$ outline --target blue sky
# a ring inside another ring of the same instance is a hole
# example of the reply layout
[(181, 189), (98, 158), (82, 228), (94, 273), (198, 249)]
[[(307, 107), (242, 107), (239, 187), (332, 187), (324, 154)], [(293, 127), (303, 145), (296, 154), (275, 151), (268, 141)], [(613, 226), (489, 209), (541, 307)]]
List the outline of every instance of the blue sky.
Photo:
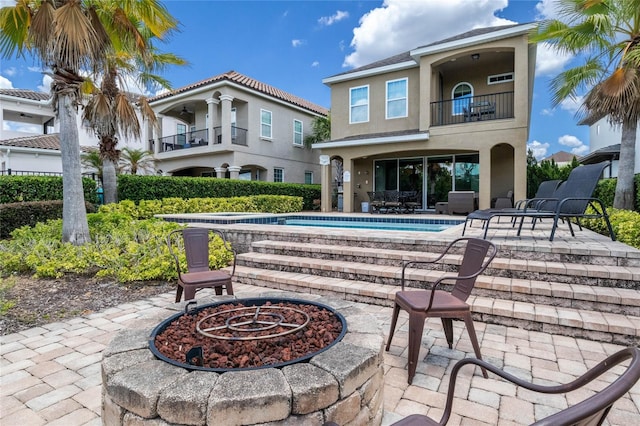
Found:
[[(330, 108), (330, 89), (322, 83), (322, 79), (371, 62), (476, 28), (513, 23), (527, 23), (554, 16), (552, 0), (421, 0), (349, 1), (314, 0), (265, 1), (170, 0), (164, 2), (173, 16), (180, 21), (180, 31), (159, 48), (177, 54), (189, 62), (189, 66), (171, 68), (166, 74), (174, 89), (230, 70), (234, 70), (323, 106)], [(570, 100), (552, 109), (549, 93), (549, 79), (573, 64), (575, 59), (560, 55), (544, 47), (539, 46), (530, 133), (528, 144), (539, 159), (559, 151), (573, 152), (578, 156), (588, 153), (588, 126), (577, 126), (575, 115), (580, 100)], [(46, 90), (50, 78), (43, 76), (36, 60), (24, 59), (0, 59), (0, 88)], [(2, 6), (12, 4), (11, 0), (0, 0)]]

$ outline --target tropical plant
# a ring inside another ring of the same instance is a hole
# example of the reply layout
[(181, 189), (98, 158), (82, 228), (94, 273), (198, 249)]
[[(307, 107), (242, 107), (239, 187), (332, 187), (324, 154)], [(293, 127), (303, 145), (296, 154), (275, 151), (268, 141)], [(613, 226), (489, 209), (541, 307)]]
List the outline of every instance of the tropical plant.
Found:
[(103, 176), (103, 162), (101, 157), (99, 151), (95, 150), (90, 150), (92, 151), (81, 153), (81, 164), (85, 169), (96, 172), (98, 177), (99, 181), (102, 182)]
[[(152, 90), (171, 88), (169, 82), (154, 72), (162, 70), (168, 65), (183, 65), (187, 62), (172, 54), (159, 54), (151, 43), (156, 40), (154, 34), (142, 25), (134, 18), (123, 22), (131, 27), (130, 32), (137, 35), (134, 43), (123, 43), (110, 50), (104, 68), (97, 77), (101, 80), (99, 85), (89, 81), (85, 88), (90, 94), (83, 113), (83, 119), (99, 138), (100, 155), (103, 160), (104, 172), (103, 186), (106, 203), (116, 202), (116, 175), (120, 152), (116, 147), (120, 136), (135, 138), (139, 138), (141, 133), (137, 110), (143, 119), (152, 125), (157, 125), (157, 119), (145, 96), (135, 95), (127, 90), (127, 79), (135, 79), (139, 85)], [(164, 35), (168, 34), (175, 29), (176, 21), (168, 15), (163, 17)]]
[(331, 121), (330, 114), (325, 117), (323, 116), (318, 116), (313, 119), (312, 124), (312, 133), (306, 136), (304, 139), (305, 146), (310, 147), (315, 143), (326, 141), (330, 140), (331, 136)]
[(533, 42), (546, 42), (558, 51), (576, 55), (585, 54), (586, 58), (582, 64), (561, 73), (551, 81), (552, 101), (555, 106), (567, 98), (577, 99), (581, 90), (588, 89), (579, 116), (606, 117), (612, 126), (621, 127), (622, 131), (618, 177), (614, 202), (614, 208), (634, 210), (634, 177), (636, 138), (636, 131), (640, 118), (640, 0), (558, 0), (559, 19), (542, 21), (530, 39)]
[(64, 207), (63, 213), (62, 240), (79, 246), (90, 241), (90, 237), (82, 190), (80, 152), (76, 117), (84, 75), (107, 69), (106, 62), (109, 51), (119, 51), (121, 46), (126, 47), (136, 46), (143, 50), (149, 37), (140, 37), (139, 27), (143, 27), (156, 37), (162, 38), (167, 30), (167, 23), (173, 21), (163, 5), (155, 0), (128, 2), (109, 0), (100, 1), (62, 0), (19, 0), (14, 5), (0, 8), (0, 56), (10, 57), (27, 53), (36, 56), (53, 80), (51, 87), (54, 110), (60, 122), (60, 137), (63, 178)]
[(139, 171), (151, 172), (155, 170), (155, 159), (150, 151), (135, 149), (126, 147), (121, 151), (120, 164), (122, 170), (136, 176)]

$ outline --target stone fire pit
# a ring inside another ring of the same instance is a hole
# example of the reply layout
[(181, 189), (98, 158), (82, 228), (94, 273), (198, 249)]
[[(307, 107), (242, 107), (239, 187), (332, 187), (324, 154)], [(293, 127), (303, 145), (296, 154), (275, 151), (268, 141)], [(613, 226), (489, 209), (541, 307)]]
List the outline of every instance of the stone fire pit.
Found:
[[(106, 425), (252, 425), (321, 425), (328, 420), (343, 424), (351, 422), (355, 425), (380, 425), (382, 419), (383, 381), (382, 357), (384, 340), (382, 331), (374, 317), (362, 311), (355, 302), (305, 295), (305, 299), (329, 306), (344, 316), (347, 324), (347, 332), (341, 341), (304, 362), (295, 363), (276, 368), (264, 368), (252, 370), (234, 370), (221, 373), (188, 369), (158, 359), (149, 348), (149, 338), (155, 326), (162, 320), (183, 309), (184, 304), (176, 304), (173, 312), (138, 323), (136, 327), (121, 331), (104, 351), (102, 364), (103, 394), (102, 422)], [(202, 300), (206, 303), (229, 299), (229, 295)], [(283, 298), (283, 293), (276, 293), (276, 297)], [(260, 296), (265, 297), (275, 296), (270, 293)], [(299, 294), (290, 296), (299, 300)]]

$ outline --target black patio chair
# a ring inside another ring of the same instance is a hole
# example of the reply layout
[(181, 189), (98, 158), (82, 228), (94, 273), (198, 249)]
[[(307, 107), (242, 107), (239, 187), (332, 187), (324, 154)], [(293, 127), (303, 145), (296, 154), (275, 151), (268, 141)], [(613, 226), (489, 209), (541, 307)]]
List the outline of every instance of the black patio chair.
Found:
[(559, 220), (567, 222), (571, 235), (575, 237), (571, 219), (575, 219), (580, 226), (580, 218), (602, 218), (606, 223), (611, 239), (615, 241), (615, 235), (610, 223), (606, 208), (600, 199), (592, 197), (603, 170), (611, 163), (607, 161), (600, 163), (580, 166), (572, 170), (567, 180), (558, 186), (551, 198), (530, 199), (524, 208), (520, 209), (494, 210), (490, 209), (474, 211), (467, 216), (463, 229), (462, 235), (465, 235), (468, 221), (479, 220), (484, 221), (484, 238), (486, 238), (490, 223), (493, 218), (508, 217), (520, 220), (517, 236), (520, 236), (525, 217), (533, 220), (532, 230), (534, 229), (537, 221), (545, 218), (554, 219), (549, 240), (553, 241)]

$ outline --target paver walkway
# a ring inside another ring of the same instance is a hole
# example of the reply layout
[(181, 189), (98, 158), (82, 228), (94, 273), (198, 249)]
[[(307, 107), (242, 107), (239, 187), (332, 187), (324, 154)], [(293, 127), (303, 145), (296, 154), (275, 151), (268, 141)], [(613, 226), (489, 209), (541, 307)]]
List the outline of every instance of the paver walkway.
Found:
[[(167, 294), (84, 316), (0, 337), (0, 426), (61, 425), (101, 425), (101, 352), (118, 331), (142, 317), (153, 315), (173, 303), (174, 294)], [(430, 319), (424, 330), (422, 359), (412, 386), (407, 385), (406, 358), (406, 315), (400, 320), (391, 351), (385, 354), (384, 426), (410, 413), (424, 413), (439, 419), (444, 402), (448, 380), (448, 367), (457, 360), (472, 353), (471, 344), (460, 323), (454, 323), (454, 350), (448, 350), (439, 321)], [(521, 377), (538, 382), (569, 381), (608, 355), (619, 350), (620, 346), (476, 322), (477, 333), (485, 359)], [(454, 415), (449, 425), (506, 425), (527, 424), (567, 405), (568, 401), (562, 396), (540, 398), (497, 379), (485, 379), (469, 370), (458, 382), (458, 398), (454, 403)], [(608, 418), (608, 425), (640, 425), (640, 384), (636, 386), (631, 392), (615, 404)], [(366, 310), (377, 317), (387, 332), (392, 309), (373, 305), (364, 305)], [(238, 297), (251, 297), (264, 292), (263, 288), (233, 284)]]

